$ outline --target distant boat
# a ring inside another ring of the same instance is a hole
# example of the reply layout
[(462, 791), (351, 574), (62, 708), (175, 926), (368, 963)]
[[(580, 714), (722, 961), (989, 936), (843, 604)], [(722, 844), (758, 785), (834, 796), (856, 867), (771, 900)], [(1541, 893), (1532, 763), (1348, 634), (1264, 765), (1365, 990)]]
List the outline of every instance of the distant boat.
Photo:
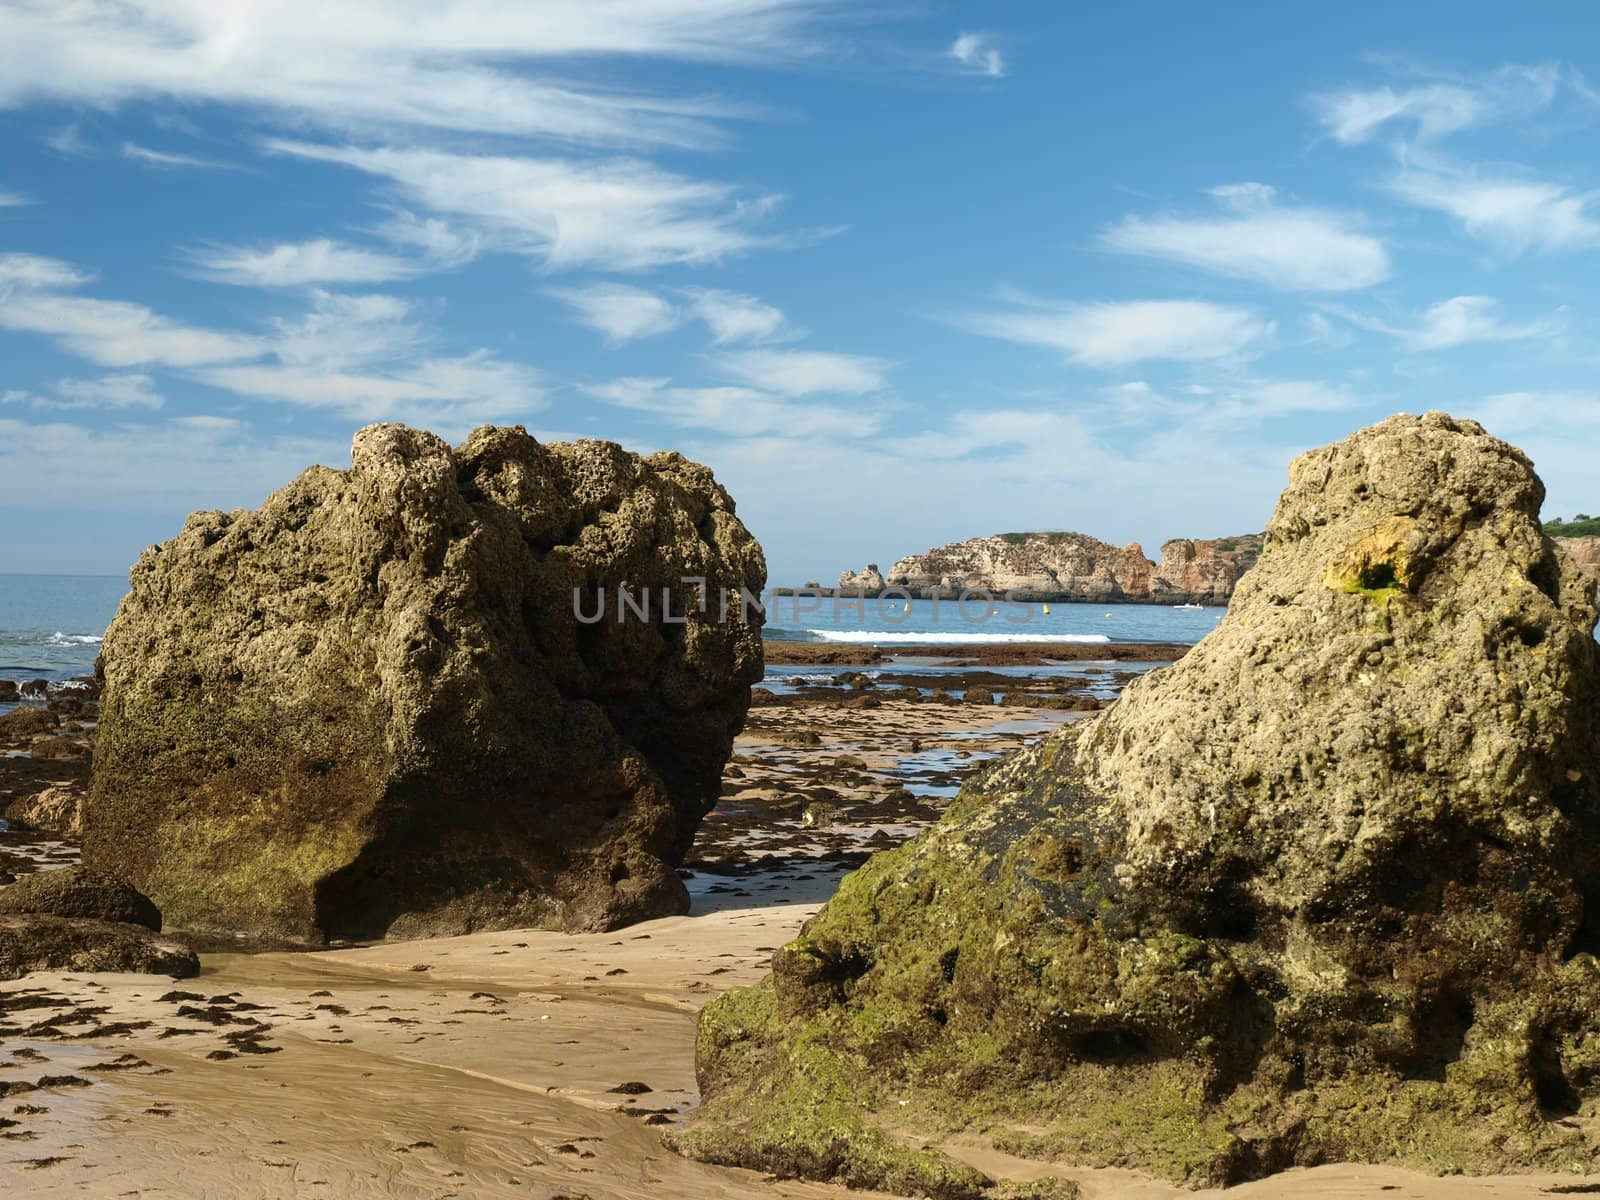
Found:
[(1189, 610), (1198, 611), (1203, 610), (1204, 606), (1199, 604), (1180, 604), (1172, 607), (1178, 610)]

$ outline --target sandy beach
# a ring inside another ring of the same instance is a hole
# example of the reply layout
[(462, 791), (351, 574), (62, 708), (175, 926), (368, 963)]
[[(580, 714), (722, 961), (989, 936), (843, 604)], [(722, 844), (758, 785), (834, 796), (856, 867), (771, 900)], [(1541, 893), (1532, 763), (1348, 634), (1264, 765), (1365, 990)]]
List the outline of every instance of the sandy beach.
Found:
[[(685, 869), (695, 901), (691, 915), (650, 921), (612, 933), (498, 932), (307, 953), (205, 954), (200, 977), (180, 982), (134, 975), (32, 975), (0, 989), (0, 1186), (30, 1196), (445, 1197), (700, 1198), (846, 1196), (844, 1189), (704, 1165), (672, 1154), (659, 1135), (695, 1107), (694, 1041), (697, 1010), (726, 988), (758, 982), (771, 959), (868, 853), (909, 837), (935, 819), (962, 779), (993, 757), (1084, 713), (1059, 707), (966, 703), (955, 698), (990, 683), (989, 665), (961, 657), (936, 661), (961, 670), (944, 678), (915, 673), (930, 661), (880, 654), (874, 680), (801, 678), (754, 709), (726, 776), (723, 801), (704, 826)], [(1227, 1196), (1443, 1200), (1447, 1197), (1519, 1198), (1600, 1189), (1569, 1177), (1432, 1178), (1389, 1168), (1328, 1165), (1228, 1190)], [(1065, 1169), (1003, 1155), (973, 1136), (942, 1147), (999, 1179), (1073, 1178), (1088, 1196), (1132, 1200), (1199, 1195), (1128, 1172)], [(1115, 690), (1124, 669), (1106, 655), (1078, 675), (1006, 675), (1005, 683), (1046, 700)], [(12, 870), (71, 861), (70, 841), (35, 838)]]

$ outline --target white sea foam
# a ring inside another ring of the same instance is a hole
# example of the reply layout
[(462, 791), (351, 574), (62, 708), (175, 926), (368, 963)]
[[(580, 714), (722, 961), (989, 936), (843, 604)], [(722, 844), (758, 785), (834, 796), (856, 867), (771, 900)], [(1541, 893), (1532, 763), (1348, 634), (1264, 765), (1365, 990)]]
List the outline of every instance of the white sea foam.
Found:
[(899, 643), (903, 644), (944, 645), (1031, 643), (1045, 644), (1054, 643), (1107, 644), (1112, 640), (1109, 636), (1098, 634), (1008, 634), (986, 633), (923, 633), (907, 631), (894, 631), (810, 629), (805, 631), (819, 640), (827, 642), (873, 644)]
[(44, 644), (57, 646), (78, 645), (89, 645), (100, 644), (104, 637), (95, 635), (69, 635), (58, 631), (43, 639)]

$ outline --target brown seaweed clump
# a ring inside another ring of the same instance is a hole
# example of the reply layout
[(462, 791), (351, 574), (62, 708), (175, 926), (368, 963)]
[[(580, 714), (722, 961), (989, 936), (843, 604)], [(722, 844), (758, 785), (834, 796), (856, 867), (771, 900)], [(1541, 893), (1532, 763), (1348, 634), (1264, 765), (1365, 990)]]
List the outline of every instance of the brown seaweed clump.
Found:
[(357, 433), (348, 472), (314, 466), (254, 511), (196, 513), (176, 538), (143, 554), (101, 652), (105, 691), (84, 826), (84, 862), (137, 885), (177, 929), (293, 942), (437, 935), (524, 925), (592, 931), (688, 909), (688, 895), (675, 870), (719, 792), (720, 775), (762, 669), (759, 611), (738, 602), (764, 586), (763, 554), (709, 470), (670, 451), (642, 458), (606, 441), (542, 445), (519, 428), (481, 428), (454, 450), (434, 435), (390, 423)]
[(1224, 622), (1177, 665), (1135, 681), (1110, 710), (1008, 759), (968, 785), (942, 822), (911, 843), (873, 858), (775, 959), (769, 980), (712, 1002), (701, 1017), (697, 1066), (706, 1105), (676, 1145), (709, 1161), (940, 1197), (975, 1196), (987, 1181), (936, 1148), (941, 1134), (979, 1133), (1008, 1151), (1075, 1164), (1133, 1167), (1192, 1184), (1230, 1183), (1327, 1161), (1387, 1162), (1438, 1172), (1593, 1169), (1600, 1079), (1600, 695), (1594, 584), (1540, 530), (1542, 486), (1524, 455), (1469, 421), (1399, 415), (1295, 461), (1256, 569), (1243, 580)]

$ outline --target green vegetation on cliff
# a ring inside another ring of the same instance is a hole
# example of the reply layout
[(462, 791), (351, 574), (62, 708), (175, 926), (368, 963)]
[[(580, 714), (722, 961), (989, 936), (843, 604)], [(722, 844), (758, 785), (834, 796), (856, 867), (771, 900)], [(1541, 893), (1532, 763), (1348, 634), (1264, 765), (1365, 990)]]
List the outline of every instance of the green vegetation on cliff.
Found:
[(1600, 536), (1600, 517), (1594, 517), (1580, 512), (1569, 520), (1557, 518), (1545, 522), (1542, 530), (1551, 537), (1585, 537)]

